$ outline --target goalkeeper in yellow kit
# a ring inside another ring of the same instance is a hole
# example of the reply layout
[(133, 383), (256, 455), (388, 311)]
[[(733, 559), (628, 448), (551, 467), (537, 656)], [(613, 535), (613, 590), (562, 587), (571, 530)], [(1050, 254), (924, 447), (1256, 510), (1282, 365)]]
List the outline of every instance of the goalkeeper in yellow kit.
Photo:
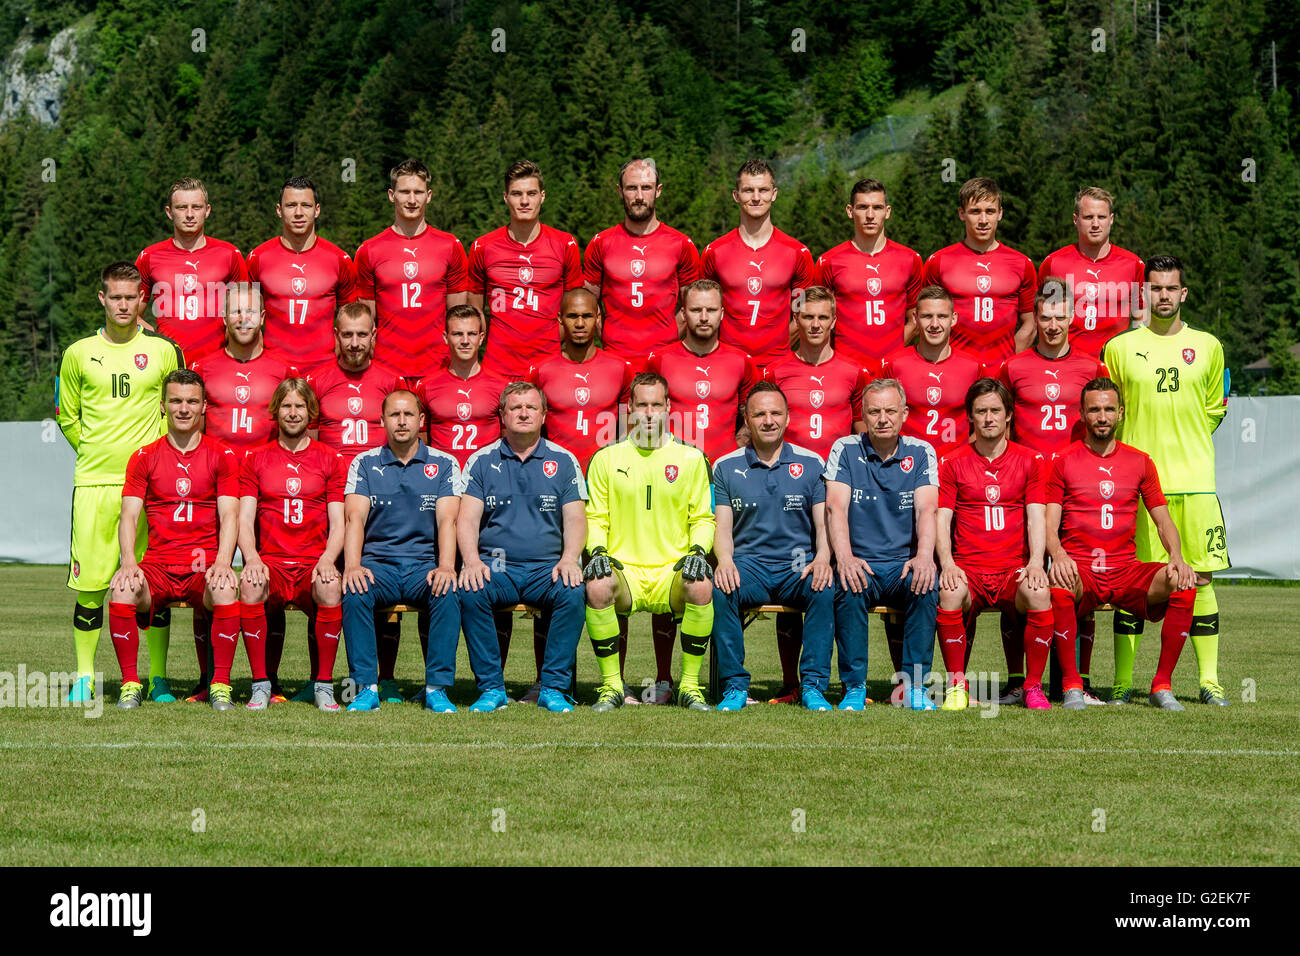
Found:
[[(1149, 326), (1132, 329), (1112, 338), (1105, 347), (1104, 363), (1123, 391), (1125, 410), (1118, 432), (1120, 440), (1148, 454), (1155, 463), (1171, 517), (1179, 532), (1184, 559), (1196, 573), (1197, 591), (1189, 636), (1198, 660), (1200, 699), (1205, 704), (1224, 706), (1228, 703), (1217, 674), (1219, 622), (1211, 575), (1230, 567), (1223, 516), (1216, 493), (1213, 433), (1225, 416), (1226, 386), (1222, 345), (1212, 334), (1185, 325), (1180, 309), (1187, 296), (1182, 264), (1175, 256), (1159, 255), (1146, 262), (1147, 300), (1150, 312)], [(1140, 617), (1119, 610), (1114, 627), (1116, 673), (1111, 703), (1123, 703), (1129, 699), (1136, 648), (1143, 629)], [(1145, 562), (1163, 562), (1169, 559), (1146, 509), (1139, 509), (1136, 537), (1137, 558)]]
[(713, 546), (715, 523), (711, 508), (710, 471), (703, 452), (674, 438), (668, 427), (670, 407), (667, 381), (656, 373), (640, 373), (630, 383), (628, 438), (598, 450), (588, 466), (587, 547), (590, 557), (584, 572), (587, 596), (586, 625), (603, 677), (594, 711), (605, 712), (623, 705), (625, 692), (618, 658), (619, 634), (618, 616), (641, 610), (672, 614), (681, 620), (682, 669), (678, 692), (679, 704), (693, 710), (709, 710), (698, 680), (713, 625), (712, 570), (705, 556)]

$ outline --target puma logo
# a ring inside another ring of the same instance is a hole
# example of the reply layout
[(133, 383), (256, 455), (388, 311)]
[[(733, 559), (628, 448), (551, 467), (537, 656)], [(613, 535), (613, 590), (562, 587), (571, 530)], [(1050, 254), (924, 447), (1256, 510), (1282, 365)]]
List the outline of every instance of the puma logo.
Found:
[(876, 273), (878, 276), (880, 267), (879, 265), (866, 264), (865, 268)]
[(403, 252), (407, 253), (412, 259), (417, 258), (417, 250), (406, 247), (403, 247)]
[(287, 463), (286, 467), (293, 470), (295, 474), (298, 474), (301, 464), (291, 463)]
[(465, 396), (467, 398), (472, 398), (471, 390), (463, 389), (457, 389), (458, 394)]
[(816, 382), (819, 385), (823, 385), (824, 376), (813, 376), (809, 376), (810, 381)]
[(997, 479), (997, 473), (986, 469), (984, 474), (992, 478), (996, 481)]
[(634, 244), (632, 247), (636, 252), (643, 256), (646, 254), (644, 249), (648, 248), (648, 245), (640, 246)]
[(1148, 353), (1142, 352), (1136, 352), (1135, 350), (1135, 355), (1143, 359), (1149, 361), (1148, 357)]
[(177, 462), (177, 467), (181, 469), (189, 476), (189, 471), (190, 465), (181, 462)]
[(299, 263), (290, 263), (291, 267), (298, 270), (305, 276), (305, 264)]
[(976, 265), (984, 269), (989, 272), (991, 272), (991, 264), (977, 261)]
[(362, 388), (360, 384), (356, 383), (347, 383), (347, 387), (356, 391), (360, 396)]
[(709, 374), (709, 367), (702, 367), (696, 366), (696, 371), (703, 373), (705, 375)]
[(236, 372), (236, 377), (240, 378), (247, 382), (251, 382), (251, 373), (240, 372)]
[(941, 382), (941, 377), (943, 373), (929, 372), (928, 375), (934, 378), (937, 382)]
[(526, 262), (531, 266), (531, 261), (533, 254), (526, 255), (521, 253), (517, 256)]
[(748, 473), (748, 469), (743, 469), (733, 468), (734, 473), (739, 475), (743, 478), (747, 478)]
[(185, 265), (186, 265), (197, 271), (199, 267), (199, 261), (197, 260), (192, 261), (188, 260), (185, 260)]
[(1109, 476), (1113, 477), (1112, 468), (1103, 466), (1098, 466), (1099, 470), (1105, 473)]
[(625, 476), (630, 478), (630, 474), (628, 469), (622, 468), (618, 468), (620, 469), (616, 469), (617, 473), (622, 474)]
[(761, 271), (763, 264), (764, 260), (759, 261), (755, 262), (751, 260), (749, 263), (752, 266), (757, 270)]
[(103, 362), (101, 358), (91, 356), (90, 361), (94, 362), (103, 366)]
[(1037, 643), (1050, 646), (1052, 640), (1041, 638), (1036, 638), (1033, 640)]
[(1054, 379), (1058, 379), (1059, 375), (1059, 370), (1044, 370), (1045, 374), (1053, 378)]
[(502, 467), (500, 463), (490, 463), (490, 467), (496, 472), (501, 473), (501, 467)]
[(579, 373), (575, 372), (574, 374), (575, 378), (582, 380), (585, 383), (589, 383), (589, 373)]
[(384, 471), (387, 466), (376, 466), (372, 465), (371, 467), (373, 471), (378, 472), (382, 478)]
[(1100, 281), (1100, 274), (1099, 270), (1087, 269), (1086, 268), (1085, 272)]

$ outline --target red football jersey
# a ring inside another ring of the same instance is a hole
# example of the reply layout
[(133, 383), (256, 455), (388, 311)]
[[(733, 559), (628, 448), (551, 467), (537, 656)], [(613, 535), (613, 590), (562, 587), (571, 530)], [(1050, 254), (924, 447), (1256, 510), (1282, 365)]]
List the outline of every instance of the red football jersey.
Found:
[(395, 369), (374, 361), (362, 372), (345, 371), (333, 361), (312, 370), (306, 377), (316, 393), (320, 406), (319, 418), (312, 426), (317, 428), (319, 440), (336, 451), (343, 453), (348, 464), (356, 454), (385, 443), (387, 439), (382, 420), (382, 405), (384, 397), (394, 390), (405, 387), (403, 379)]
[(914, 346), (891, 353), (883, 363), (881, 377), (899, 379), (906, 393), (909, 413), (902, 426), (902, 434), (922, 439), (933, 445), (939, 458), (950, 455), (969, 440), (970, 430), (965, 411), (965, 397), (970, 386), (984, 374), (984, 367), (971, 354), (952, 348), (948, 357), (937, 363), (932, 363), (923, 358)]
[(792, 296), (797, 289), (805, 289), (817, 284), (817, 271), (809, 251), (802, 243), (774, 227), (771, 236), (764, 245), (756, 249), (749, 247), (736, 229), (710, 243), (701, 258), (700, 275), (718, 282), (722, 286), (724, 313), (721, 331), (722, 340), (737, 347), (751, 356), (756, 366), (762, 368), (790, 354), (792, 307)]
[(599, 286), (605, 313), (603, 339), (604, 347), (616, 357), (639, 365), (647, 354), (678, 339), (676, 316), (679, 287), (699, 279), (699, 258), (695, 246), (686, 235), (661, 222), (653, 232), (642, 236), (631, 234), (623, 223), (606, 229), (592, 238), (583, 255), (584, 281)]
[(265, 338), (267, 346), (279, 351), (298, 368), (309, 368), (331, 360), (334, 347), (333, 322), (338, 307), (356, 299), (352, 259), (341, 248), (318, 236), (312, 246), (300, 254), (285, 246), (280, 237), (271, 238), (253, 250), (248, 259), (249, 279), (260, 283), (266, 312)]
[(791, 353), (763, 370), (762, 378), (775, 382), (785, 395), (789, 406), (789, 417), (785, 440), (815, 452), (825, 460), (837, 439), (853, 434), (853, 424), (861, 420), (863, 409), (863, 390), (869, 379), (868, 373), (852, 362), (836, 354), (818, 366), (808, 363), (796, 353)]
[(581, 256), (577, 241), (571, 235), (543, 224), (537, 238), (526, 246), (515, 240), (505, 226), (476, 239), (469, 250), (468, 291), (483, 295), (490, 317), (485, 358), (511, 380), (522, 380), (528, 369), (552, 356), (559, 347), (558, 318), (563, 292), (583, 286)]
[(318, 441), (312, 441), (299, 452), (291, 452), (276, 440), (246, 451), (241, 467), (240, 495), (257, 498), (256, 527), (257, 549), (263, 560), (285, 564), (314, 564), (325, 549), (329, 530), (327, 504), (343, 502), (348, 469), (342, 455)]
[(1101, 357), (1106, 342), (1112, 337), (1129, 329), (1130, 317), (1141, 309), (1146, 264), (1136, 254), (1112, 244), (1106, 256), (1096, 260), (1083, 255), (1076, 245), (1069, 245), (1050, 254), (1039, 267), (1039, 281), (1054, 276), (1064, 278), (1075, 297), (1073, 319), (1070, 329), (1070, 345), (1096, 357)]
[(1148, 455), (1118, 441), (1112, 454), (1102, 457), (1081, 441), (1073, 444), (1053, 461), (1047, 489), (1047, 503), (1062, 505), (1059, 539), (1067, 555), (1097, 571), (1136, 562), (1135, 535), (1139, 499), (1149, 509), (1166, 504), (1154, 463)]
[(1016, 441), (1049, 458), (1064, 450), (1071, 442), (1075, 426), (1080, 421), (1079, 403), (1084, 384), (1096, 377), (1108, 375), (1106, 367), (1093, 356), (1075, 349), (1072, 344), (1065, 356), (1055, 359), (1046, 358), (1035, 348), (1016, 354), (1004, 363), (996, 376), (1011, 390), (1014, 400), (1013, 428)]
[(204, 247), (191, 251), (183, 250), (170, 238), (148, 246), (137, 257), (135, 264), (141, 275), (141, 288), (157, 331), (180, 345), (186, 360), (191, 362), (221, 348), (224, 343), (225, 288), (228, 284), (248, 281), (247, 267), (239, 249), (229, 242), (206, 236)]
[(374, 300), (378, 322), (375, 358), (413, 380), (432, 365), (446, 359), (447, 347), (443, 338), (447, 295), (467, 291), (466, 256), (460, 241), (452, 234), (428, 226), (415, 237), (406, 237), (391, 227), (362, 243), (355, 256), (356, 298)]
[(529, 369), (526, 379), (541, 388), (547, 399), (546, 437), (575, 455), (584, 471), (597, 450), (618, 440), (620, 433), (620, 403), (626, 403), (634, 371), (630, 364), (601, 350), (590, 361), (575, 363), (561, 354)]
[(952, 539), (953, 558), (963, 568), (971, 568), (984, 572), (996, 572), (1023, 567), (1029, 556), (1025, 508), (1027, 504), (1045, 504), (1047, 469), (1043, 458), (1024, 446), (1009, 441), (1003, 454), (992, 460), (986, 459), (967, 443), (939, 464), (939, 507), (953, 510)]
[(511, 381), (491, 366), (481, 365), (479, 372), (468, 379), (461, 379), (444, 366), (430, 371), (419, 384), (418, 393), (425, 410), (429, 444), (435, 449), (451, 454), (462, 468), (475, 451), (494, 442), (500, 437), (499, 404), (502, 391)]
[(247, 362), (240, 362), (229, 355), (224, 348), (190, 364), (191, 368), (204, 379), (207, 405), (204, 431), (240, 451), (269, 441), (276, 431), (276, 426), (268, 411), (270, 399), (281, 381), (298, 373), (284, 357), (273, 351), (265, 349), (255, 358)]
[(940, 284), (953, 296), (956, 319), (952, 334), (952, 344), (969, 352), (985, 365), (994, 367), (1015, 353), (1015, 332), (1019, 324), (1019, 313), (1034, 312), (1037, 278), (1032, 261), (1028, 257), (1004, 244), (987, 253), (977, 253), (962, 241), (934, 252), (926, 263), (924, 284)]
[(650, 354), (646, 366), (647, 370), (663, 375), (669, 383), (669, 397), (672, 404), (673, 432), (682, 440), (699, 448), (710, 462), (736, 447), (735, 436), (744, 399), (758, 379), (752, 360), (740, 349), (721, 343), (709, 354), (700, 356), (686, 348), (682, 341)]
[(903, 336), (907, 311), (915, 307), (922, 282), (924, 267), (920, 254), (887, 238), (884, 248), (874, 255), (863, 253), (850, 241), (843, 242), (822, 255), (818, 261), (818, 283), (834, 292), (836, 305), (835, 348), (837, 353), (864, 367), (876, 366), (886, 355), (905, 346)]
[(239, 463), (234, 451), (217, 439), (204, 435), (192, 451), (181, 453), (165, 435), (135, 452), (129, 460), (122, 495), (143, 498), (148, 524), (148, 542), (146, 560), (165, 567), (205, 570), (216, 561), (219, 542), (218, 496), (239, 498)]

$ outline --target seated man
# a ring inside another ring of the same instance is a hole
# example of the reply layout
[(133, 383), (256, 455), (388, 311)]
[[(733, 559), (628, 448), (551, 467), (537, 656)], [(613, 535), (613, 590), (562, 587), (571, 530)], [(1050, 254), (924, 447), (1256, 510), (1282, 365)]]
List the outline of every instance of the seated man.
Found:
[(507, 705), (493, 611), (523, 602), (550, 613), (537, 705), (553, 712), (571, 712), (574, 704), (565, 695), (573, 679), (573, 661), (584, 623), (585, 602), (580, 558), (586, 535), (586, 487), (576, 456), (540, 436), (546, 417), (546, 399), (537, 385), (514, 381), (502, 391), (499, 414), (502, 437), (469, 457), (461, 481), (461, 500), (457, 526), (459, 550), (464, 557), (458, 593), (467, 650), (482, 695), (470, 710), (491, 712)]
[(837, 641), (839, 648), (839, 669), (845, 692), (838, 709), (861, 710), (867, 702), (865, 687), (868, 651), (867, 614), (872, 605), (885, 604), (904, 611), (901, 681), (903, 703), (915, 711), (936, 709), (924, 688), (933, 652), (936, 611), (934, 551), (938, 494), (935, 453), (928, 441), (899, 435), (908, 412), (903, 386), (896, 379), (882, 378), (869, 383), (863, 395), (865, 434), (840, 438), (832, 448), (825, 471), (828, 530), (842, 588), (836, 600)]
[[(236, 579), (231, 563), (237, 540), (239, 469), (234, 453), (225, 444), (202, 433), (205, 393), (201, 376), (189, 369), (171, 371), (163, 382), (163, 406), (167, 421), (167, 434), (136, 452), (128, 461), (118, 533), (121, 563), (110, 584), (110, 629), (122, 676), (118, 708), (137, 708), (145, 692), (137, 673), (139, 634), (137, 616), (142, 614), (147, 625), (150, 613), (180, 600), (212, 610), (214, 670), (208, 696), (214, 710), (232, 710), (230, 672), (239, 636), (239, 612)], [(137, 525), (142, 508), (146, 514), (149, 543), (141, 563), (135, 561)]]
[(375, 711), (380, 707), (375, 610), (396, 603), (411, 603), (428, 609), (430, 622), (425, 681), (425, 708), (439, 713), (456, 712), (445, 691), (454, 683), (455, 656), (459, 635), (459, 607), (454, 596), (458, 469), (455, 459), (420, 442), (424, 421), (417, 396), (407, 389), (396, 389), (383, 398), (382, 413), (387, 442), (354, 457), (346, 483), (343, 592), (343, 619), (347, 656), (356, 694), (347, 711)]
[(305, 378), (289, 377), (276, 386), (268, 405), (277, 432), (271, 441), (246, 451), (241, 471), (240, 548), (245, 563), (240, 582), (241, 623), (253, 681), (248, 709), (263, 710), (274, 700), (272, 681), (267, 666), (268, 607), (281, 615), (290, 602), (308, 614), (318, 663), (314, 675), (314, 701), (320, 711), (337, 711), (332, 680), (342, 623), (341, 578), (336, 566), (343, 545), (345, 488), (347, 467), (341, 455), (308, 435), (308, 426), (319, 414), (318, 400)]
[(656, 373), (641, 373), (631, 381), (628, 438), (598, 450), (590, 462), (587, 543), (591, 557), (584, 571), (587, 594), (586, 624), (603, 678), (593, 710), (602, 713), (624, 705), (625, 695), (618, 654), (619, 616), (645, 610), (681, 617), (682, 668), (678, 704), (693, 710), (710, 710), (698, 681), (713, 623), (711, 569), (705, 556), (713, 546), (714, 528), (707, 461), (701, 451), (676, 439), (668, 429), (670, 406), (667, 381)]
[(830, 711), (825, 695), (828, 687), (834, 623), (834, 582), (824, 518), (825, 485), (822, 481), (823, 460), (812, 451), (783, 441), (790, 414), (786, 398), (777, 384), (763, 380), (749, 391), (743, 410), (751, 444), (718, 458), (713, 469), (716, 507), (714, 614), (714, 633), (724, 694), (717, 710), (740, 710), (747, 702), (750, 676), (744, 669), (743, 610), (771, 602), (802, 608), (809, 618), (800, 656), (801, 701), (809, 710)]
[[(1033, 680), (1026, 679), (1025, 705), (1033, 709), (1049, 708), (1040, 681), (1052, 639), (1052, 614), (1044, 561), (1045, 537), (1044, 513), (1045, 467), (1041, 456), (1007, 439), (1012, 419), (1012, 397), (1006, 386), (993, 378), (981, 378), (967, 390), (965, 404), (975, 439), (943, 459), (940, 466), (937, 549), (940, 568), (937, 622), (940, 647), (948, 677), (943, 710), (964, 710), (969, 702), (965, 676), (967, 636), (963, 616), (994, 606), (1006, 613), (1028, 613), (1023, 646)], [(1081, 689), (1066, 695), (1066, 709), (1085, 708)]]
[[(1105, 602), (1151, 621), (1163, 619), (1160, 655), (1149, 698), (1152, 705), (1171, 711), (1183, 711), (1172, 690), (1172, 674), (1192, 624), (1196, 574), (1182, 558), (1179, 532), (1171, 519), (1152, 458), (1116, 439), (1116, 427), (1124, 416), (1119, 387), (1109, 378), (1096, 378), (1083, 387), (1081, 404), (1085, 436), (1054, 460), (1047, 490), (1047, 545), (1052, 561), (1049, 577), (1064, 689), (1082, 688), (1082, 679), (1075, 665), (1076, 612), (1083, 615)], [(1170, 558), (1168, 563), (1138, 561), (1135, 540), (1139, 500), (1144, 505)], [(1127, 696), (1112, 698), (1111, 703), (1125, 704)]]

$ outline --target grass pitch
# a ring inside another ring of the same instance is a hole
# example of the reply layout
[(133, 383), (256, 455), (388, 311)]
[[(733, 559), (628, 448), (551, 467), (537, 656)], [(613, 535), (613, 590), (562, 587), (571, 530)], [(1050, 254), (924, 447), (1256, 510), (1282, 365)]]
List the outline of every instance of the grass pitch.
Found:
[[(488, 716), (463, 712), (475, 694), (462, 646), (455, 692), (461, 714), (434, 717), (412, 704), (384, 705), (379, 714), (322, 714), (305, 704), (223, 714), (182, 702), (116, 711), (118, 672), (107, 637), (101, 640), (96, 666), (105, 673), (103, 716), (89, 720), (75, 709), (1, 708), (0, 865), (66, 865), (422, 864), (771, 864), (1110, 865), (1295, 864), (1300, 843), (1300, 763), (1294, 726), (1300, 691), (1285, 658), (1300, 611), (1300, 588), (1221, 586), (1222, 680), (1234, 705), (1223, 710), (1197, 704), (1194, 655), (1186, 648), (1174, 685), (1188, 712), (1168, 715), (1144, 704), (1038, 714), (1005, 707), (992, 719), (979, 712), (918, 714), (878, 704), (859, 714), (819, 714), (763, 704), (732, 715), (640, 706), (609, 714), (551, 715), (522, 704)], [(71, 604), (62, 567), (1, 567), (0, 672), (71, 670)], [(771, 622), (759, 622), (748, 634), (754, 697), (767, 697), (780, 681)], [(188, 612), (175, 612), (169, 670), (177, 691), (197, 678)], [(532, 679), (531, 627), (520, 620), (507, 669), (508, 690), (520, 693)], [(635, 618), (626, 677), (632, 685), (654, 675), (647, 616)], [(971, 669), (1004, 670), (995, 614), (982, 617)], [(291, 685), (306, 674), (304, 618), (291, 613), (282, 677)], [(413, 619), (407, 622), (397, 672), (412, 693), (423, 676)], [(884, 697), (889, 667), (881, 630), (873, 618), (869, 695)], [(1113, 670), (1109, 614), (1099, 619), (1094, 683), (1107, 686)], [(585, 636), (579, 652), (579, 703), (591, 704), (598, 671)], [(1150, 625), (1136, 667), (1140, 688), (1154, 670), (1158, 639)], [(235, 667), (236, 700), (246, 701), (250, 684), (242, 648)]]

